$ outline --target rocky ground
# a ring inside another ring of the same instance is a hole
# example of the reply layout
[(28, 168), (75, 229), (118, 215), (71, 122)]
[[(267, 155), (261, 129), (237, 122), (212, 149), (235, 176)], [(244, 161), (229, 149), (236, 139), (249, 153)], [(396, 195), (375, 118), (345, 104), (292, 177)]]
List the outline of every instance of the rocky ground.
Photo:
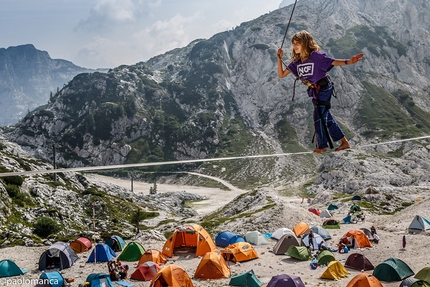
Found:
[[(230, 216), (231, 221), (227, 221), (218, 228), (244, 235), (246, 231), (258, 230), (263, 233), (272, 232), (281, 227), (293, 228), (295, 224), (301, 221), (307, 222), (310, 226), (322, 225), (323, 219), (307, 211), (310, 206), (322, 209), (326, 208), (329, 202), (321, 197), (309, 203), (297, 197), (283, 197), (276, 190), (266, 189), (255, 192), (249, 192), (237, 190), (233, 192), (217, 189), (178, 186), (158, 185), (159, 192), (176, 191), (189, 191), (206, 198), (193, 205), (198, 215), (195, 219), (202, 218), (215, 212), (221, 216)], [(391, 257), (400, 258), (410, 266), (412, 270), (416, 273), (422, 268), (430, 265), (430, 241), (427, 233), (419, 234), (407, 234), (405, 231), (416, 214), (429, 218), (428, 211), (430, 207), (430, 200), (427, 190), (405, 196), (410, 201), (414, 201), (412, 205), (394, 215), (378, 215), (365, 209), (366, 221), (355, 224), (342, 224), (340, 229), (328, 230), (332, 237), (327, 243), (334, 248), (339, 239), (349, 230), (375, 225), (381, 240), (379, 244), (374, 244), (372, 248), (357, 249), (352, 251), (364, 254), (375, 266)], [(349, 270), (348, 277), (336, 281), (319, 278), (324, 271), (326, 267), (319, 267), (315, 270), (310, 269), (309, 261), (299, 261), (284, 255), (275, 255), (270, 251), (276, 242), (270, 238), (268, 245), (254, 246), (260, 258), (246, 262), (229, 264), (233, 276), (252, 269), (264, 286), (269, 282), (272, 276), (284, 273), (300, 276), (306, 286), (345, 286), (359, 271)], [(37, 270), (39, 257), (47, 246), (37, 247), (13, 247), (0, 249), (1, 258), (14, 260), (18, 266), (29, 270), (28, 274), (18, 277), (9, 277), (14, 280), (23, 279), (28, 280), (14, 285), (12, 281), (2, 281), (2, 286), (34, 286), (24, 284), (29, 280), (38, 278), (41, 272)], [(61, 271), (64, 277), (72, 277), (76, 279), (70, 286), (78, 286), (79, 283), (83, 283), (88, 275), (95, 272), (107, 272), (106, 264), (85, 263), (90, 252), (79, 254), (80, 258), (71, 268)], [(165, 241), (162, 231), (155, 229), (148, 232), (142, 233), (132, 239), (142, 244), (145, 249), (154, 248), (161, 250)], [(201, 258), (195, 257), (191, 254), (181, 254), (170, 258), (167, 264), (174, 264), (182, 266), (192, 278)], [(229, 278), (213, 281), (192, 280), (195, 286), (228, 286)], [(342, 219), (348, 211), (351, 202), (345, 201), (338, 201), (339, 209), (333, 213), (334, 218)], [(149, 282), (126, 280), (138, 287), (149, 286)], [(344, 263), (349, 254), (343, 254), (335, 253), (336, 260)], [(382, 282), (383, 286), (390, 287), (399, 286), (400, 282)], [(247, 217), (235, 217), (245, 211), (241, 209), (245, 209), (252, 214)], [(137, 262), (127, 262), (131, 267), (131, 273), (136, 268)], [(406, 248), (402, 250), (402, 239), (405, 234), (407, 243)], [(126, 184), (126, 181), (121, 183), (115, 178), (117, 185)], [(271, 206), (263, 210), (264, 206)], [(227, 207), (223, 206), (228, 202)], [(215, 237), (215, 233), (210, 236)]]

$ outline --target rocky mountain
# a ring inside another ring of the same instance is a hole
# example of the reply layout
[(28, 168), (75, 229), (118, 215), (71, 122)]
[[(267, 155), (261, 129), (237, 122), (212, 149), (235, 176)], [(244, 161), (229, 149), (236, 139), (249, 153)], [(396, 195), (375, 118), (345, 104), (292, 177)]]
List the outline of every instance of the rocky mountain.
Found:
[(80, 73), (95, 71), (88, 69), (79, 67), (68, 61), (59, 59), (51, 59), (47, 52), (38, 50), (31, 44), (23, 45), (5, 48), (0, 48), (0, 125), (12, 125), (16, 123), (26, 115), (31, 110), (47, 103), (51, 96), (54, 94), (66, 84), (76, 75)]
[[(283, 156), (187, 165), (173, 165), (157, 167), (156, 171), (196, 170), (209, 175), (215, 175), (242, 187), (274, 186), (283, 188), (284, 192), (304, 192), (315, 193), (327, 190), (344, 193), (362, 192), (370, 187), (382, 188), (392, 192), (400, 192), (405, 187), (419, 188), (428, 184), (430, 148), (427, 138), (402, 142), (395, 141), (420, 137), (430, 133), (429, 58), (426, 52), (429, 48), (430, 5), (429, 1), (419, 0), (413, 4), (399, 0), (363, 1), (341, 0), (300, 0), (297, 5), (287, 36), (305, 28), (312, 33), (324, 51), (337, 58), (347, 58), (359, 52), (364, 52), (364, 59), (356, 65), (333, 68), (330, 73), (338, 96), (332, 103), (332, 112), (346, 133), (354, 148), (349, 151), (319, 156), (306, 151), (312, 150), (312, 105), (305, 94), (306, 86), (297, 84), (295, 101), (291, 100), (294, 87), (294, 77), (279, 79), (276, 70), (276, 52), (282, 40), (293, 5), (284, 7), (208, 39), (197, 39), (184, 48), (173, 50), (132, 66), (121, 66), (104, 73), (84, 73), (77, 76), (53, 96), (46, 107), (26, 116), (16, 127), (7, 131), (7, 138), (38, 156), (48, 160), (52, 159), (52, 145), (57, 146), (57, 161), (65, 166), (84, 166), (252, 155), (289, 153)], [(284, 46), (285, 56), (290, 53), (289, 38)]]

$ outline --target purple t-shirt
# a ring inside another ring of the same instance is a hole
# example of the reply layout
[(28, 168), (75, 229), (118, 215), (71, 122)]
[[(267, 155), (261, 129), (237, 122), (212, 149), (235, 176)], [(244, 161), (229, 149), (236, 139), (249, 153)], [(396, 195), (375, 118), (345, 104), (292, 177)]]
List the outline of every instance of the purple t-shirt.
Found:
[(327, 76), (328, 71), (330, 71), (333, 67), (332, 63), (335, 59), (328, 56), (323, 52), (319, 51), (314, 51), (305, 62), (299, 61), (295, 62), (291, 62), (288, 67), (293, 74), (297, 76), (302, 80), (306, 80), (313, 84), (315, 84), (321, 79)]

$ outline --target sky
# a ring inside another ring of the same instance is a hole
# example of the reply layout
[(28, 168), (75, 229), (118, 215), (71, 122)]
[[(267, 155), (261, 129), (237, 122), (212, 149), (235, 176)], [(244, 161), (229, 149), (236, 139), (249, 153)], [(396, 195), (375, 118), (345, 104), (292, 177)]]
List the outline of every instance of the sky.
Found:
[(184, 47), (195, 39), (208, 38), (217, 33), (234, 28), (244, 22), (249, 21), (279, 8), (280, 4), (285, 5), (292, 4), (295, 0), (104, 0), (0, 0), (0, 49), (26, 44), (33, 44), (38, 50), (47, 51), (52, 58), (68, 60), (79, 66), (87, 68), (112, 68), (123, 64), (131, 65), (176, 48)]

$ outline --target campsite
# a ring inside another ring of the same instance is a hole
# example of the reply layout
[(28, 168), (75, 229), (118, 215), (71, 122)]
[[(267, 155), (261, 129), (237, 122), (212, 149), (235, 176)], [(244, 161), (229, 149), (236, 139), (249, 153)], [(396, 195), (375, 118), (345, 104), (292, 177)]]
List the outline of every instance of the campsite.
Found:
[[(293, 217), (285, 218), (285, 226), (271, 226), (269, 220), (267, 229), (278, 239), (268, 237), (256, 230), (249, 230), (249, 234), (237, 234), (234, 230), (226, 231), (221, 234), (209, 234), (197, 223), (177, 227), (184, 233), (173, 233), (171, 237), (164, 240), (149, 239), (143, 236), (125, 240), (114, 236), (103, 242), (98, 242), (94, 261), (94, 245), (87, 251), (85, 239), (80, 239), (81, 243), (72, 243), (79, 259), (73, 261), (70, 267), (61, 270), (44, 273), (38, 269), (43, 254), (56, 246), (63, 254), (73, 249), (54, 243), (50, 246), (30, 247), (13, 247), (0, 249), (1, 258), (13, 261), (25, 272), (15, 271), (18, 275), (0, 278), (1, 280), (12, 279), (34, 279), (43, 276), (56, 276), (58, 272), (64, 278), (73, 278), (74, 282), (64, 286), (76, 287), (85, 282), (89, 276), (101, 282), (106, 279), (100, 273), (108, 274), (107, 262), (99, 262), (120, 258), (122, 262), (130, 266), (128, 277), (124, 282), (139, 287), (150, 286), (150, 281), (140, 281), (152, 277), (154, 273), (167, 266), (175, 272), (183, 272), (187, 274), (186, 282), (192, 282), (193, 286), (228, 286), (232, 279), (232, 285), (249, 277), (248, 286), (268, 286), (269, 282), (273, 282), (290, 278), (295, 282), (299, 280), (306, 286), (359, 286), (352, 283), (374, 278), (371, 274), (377, 267), (383, 279), (393, 273), (391, 265), (384, 261), (404, 262), (415, 275), (422, 269), (430, 266), (430, 232), (406, 231), (408, 227), (419, 228), (423, 223), (418, 215), (428, 218), (430, 200), (423, 194), (417, 194), (415, 204), (393, 215), (377, 215), (365, 211), (366, 220), (355, 223), (341, 223), (320, 228), (327, 219), (307, 210), (312, 207), (324, 210), (329, 204), (300, 202), (300, 198), (290, 197), (280, 198), (292, 208)], [(311, 227), (315, 233), (322, 233), (326, 244), (334, 252), (328, 251), (320, 254), (321, 265), (314, 267), (310, 259), (301, 260), (284, 254), (292, 247), (296, 247), (301, 242), (291, 235), (291, 231), (306, 236), (306, 226)], [(336, 250), (338, 242), (346, 233), (350, 236), (357, 236), (355, 240), (360, 247), (350, 249), (347, 253)], [(222, 194), (216, 190), (202, 188), (206, 194), (210, 194), (211, 206), (200, 205), (200, 213), (206, 208), (213, 211), (217, 202), (220, 207)], [(362, 236), (374, 225), (380, 238), (379, 243), (368, 243)], [(349, 213), (349, 207), (346, 203), (339, 209), (330, 211), (335, 219), (340, 221)], [(172, 241), (175, 236), (180, 241), (179, 245), (185, 245), (189, 242), (197, 247), (173, 249)], [(230, 245), (236, 241), (247, 247), (245, 252), (236, 253)], [(381, 281), (382, 286), (390, 287), (399, 286), (402, 281), (394, 277), (395, 282)], [(204, 263), (209, 261), (213, 265), (220, 266), (217, 272), (209, 271)], [(227, 269), (219, 262), (221, 253), (232, 259), (226, 261)], [(408, 276), (412, 280), (409, 270), (403, 270), (399, 276)], [(191, 237), (190, 229), (197, 231), (198, 239)], [(22, 284), (18, 285), (9, 284), (4, 286), (36, 286)], [(222, 278), (211, 280), (206, 274)], [(160, 254), (164, 250), (168, 251), (166, 256)], [(246, 243), (246, 239), (251, 240), (253, 244)], [(407, 240), (404, 247), (403, 236)], [(280, 244), (284, 237), (286, 243)], [(317, 230), (325, 230), (327, 234)], [(198, 189), (192, 191), (197, 193)]]

